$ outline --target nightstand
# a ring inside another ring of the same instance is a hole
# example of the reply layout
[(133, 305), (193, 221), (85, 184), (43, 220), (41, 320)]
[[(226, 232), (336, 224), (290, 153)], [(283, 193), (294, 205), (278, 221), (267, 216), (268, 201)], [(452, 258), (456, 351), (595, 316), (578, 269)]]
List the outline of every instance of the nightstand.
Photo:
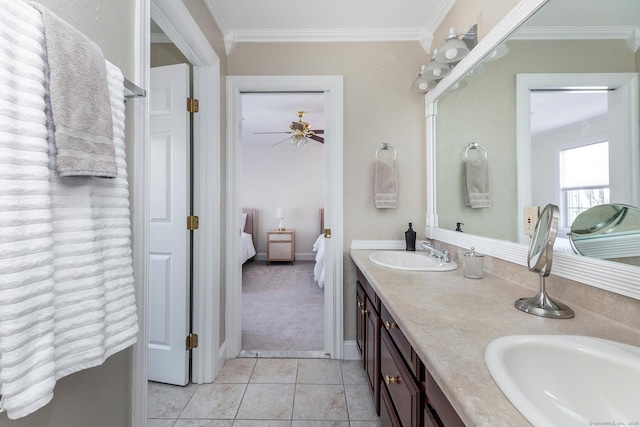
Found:
[(286, 230), (282, 231), (276, 230), (269, 230), (267, 233), (267, 265), (273, 261), (290, 261), (293, 266), (295, 259), (295, 230)]

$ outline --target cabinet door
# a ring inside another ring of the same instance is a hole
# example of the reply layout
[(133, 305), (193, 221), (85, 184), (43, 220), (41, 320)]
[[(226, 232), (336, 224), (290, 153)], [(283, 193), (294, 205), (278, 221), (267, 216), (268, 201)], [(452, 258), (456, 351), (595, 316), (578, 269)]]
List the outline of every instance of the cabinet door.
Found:
[(364, 349), (365, 322), (366, 318), (365, 313), (365, 296), (364, 291), (360, 282), (357, 282), (357, 291), (356, 324), (356, 337), (357, 347), (360, 352), (361, 356), (362, 356)]
[(383, 331), (380, 335), (381, 380), (385, 383), (394, 406), (402, 424), (405, 427), (420, 427), (422, 404), (420, 388), (413, 378), (406, 366), (387, 332)]
[(393, 403), (385, 386), (381, 384), (380, 391), (380, 427), (403, 427), (396, 413), (394, 408)]
[(365, 350), (364, 354), (365, 364), (365, 368), (372, 393), (377, 414), (380, 414), (380, 396), (379, 392), (380, 386), (380, 319), (369, 299), (365, 297), (365, 309), (366, 315), (365, 328)]

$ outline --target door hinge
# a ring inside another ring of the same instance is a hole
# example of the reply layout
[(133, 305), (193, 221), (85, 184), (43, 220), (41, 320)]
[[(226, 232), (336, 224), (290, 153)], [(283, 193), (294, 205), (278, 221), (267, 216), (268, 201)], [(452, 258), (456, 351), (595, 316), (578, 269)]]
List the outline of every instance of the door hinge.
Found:
[(194, 215), (191, 215), (187, 217), (187, 228), (189, 231), (196, 230), (199, 228), (199, 217)]
[(186, 350), (191, 350), (198, 347), (198, 335), (193, 333), (190, 333), (186, 338)]
[(197, 113), (199, 110), (199, 103), (198, 99), (191, 98), (187, 98), (187, 108), (188, 112), (193, 113)]

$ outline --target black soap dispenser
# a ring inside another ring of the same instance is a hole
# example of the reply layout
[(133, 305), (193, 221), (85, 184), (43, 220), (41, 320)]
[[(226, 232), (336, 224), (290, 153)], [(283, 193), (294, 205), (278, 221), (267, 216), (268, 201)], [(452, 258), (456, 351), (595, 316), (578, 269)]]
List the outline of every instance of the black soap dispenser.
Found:
[(406, 247), (406, 251), (414, 251), (416, 250), (415, 246), (416, 240), (416, 233), (412, 228), (412, 223), (409, 223), (409, 227), (405, 234)]

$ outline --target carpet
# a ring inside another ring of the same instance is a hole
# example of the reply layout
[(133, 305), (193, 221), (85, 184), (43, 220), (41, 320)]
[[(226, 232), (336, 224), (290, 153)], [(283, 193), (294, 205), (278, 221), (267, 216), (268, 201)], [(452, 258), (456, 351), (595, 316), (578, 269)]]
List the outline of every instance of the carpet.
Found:
[(298, 261), (293, 266), (289, 263), (271, 263), (268, 267), (264, 261), (245, 262), (242, 274), (242, 351), (275, 351), (280, 352), (321, 351), (324, 347), (324, 293), (313, 279), (314, 261)]

